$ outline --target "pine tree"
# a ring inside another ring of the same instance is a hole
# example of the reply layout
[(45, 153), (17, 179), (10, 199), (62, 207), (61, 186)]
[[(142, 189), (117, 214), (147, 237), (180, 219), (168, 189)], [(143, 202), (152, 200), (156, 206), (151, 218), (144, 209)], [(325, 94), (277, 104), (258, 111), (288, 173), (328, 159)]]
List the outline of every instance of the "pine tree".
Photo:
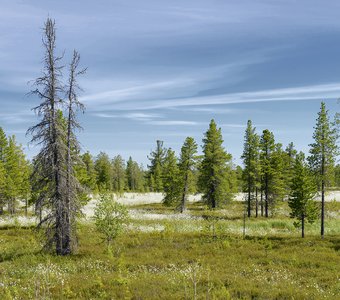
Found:
[(5, 133), (2, 127), (0, 127), (0, 159), (3, 163), (5, 160), (5, 153), (8, 143), (8, 141)]
[(284, 179), (285, 183), (284, 184), (286, 188), (286, 194), (289, 195), (290, 193), (290, 188), (294, 172), (294, 165), (297, 152), (295, 149), (293, 142), (289, 143), (285, 150), (284, 157)]
[(329, 116), (324, 102), (321, 102), (321, 108), (316, 121), (316, 126), (314, 127), (314, 131), (313, 135), (314, 143), (310, 144), (310, 157), (307, 158), (309, 162), (316, 175), (317, 180), (319, 187), (321, 191), (321, 235), (323, 239), (324, 234), (325, 204), (325, 188), (332, 174), (332, 169), (334, 165), (335, 157), (338, 152), (338, 148), (336, 144), (337, 137), (337, 133), (335, 129), (332, 125), (329, 120)]
[(195, 141), (192, 137), (187, 137), (181, 149), (181, 153), (179, 163), (179, 167), (181, 175), (182, 183), (181, 182), (182, 188), (181, 202), (180, 209), (181, 214), (184, 212), (188, 194), (190, 191), (190, 189), (194, 182), (194, 170), (196, 163), (197, 145)]
[[(272, 154), (275, 149), (275, 144), (274, 135), (269, 130), (265, 129), (261, 137), (260, 144), (261, 154), (260, 152), (261, 175), (262, 180), (261, 189), (263, 190), (265, 198), (265, 217), (269, 217), (269, 206), (271, 201), (272, 201), (270, 193), (271, 182), (273, 175), (274, 170), (272, 168)], [(261, 200), (261, 216), (263, 213), (263, 205)]]
[(5, 191), (6, 187), (6, 172), (4, 164), (0, 159), (0, 214), (3, 214), (3, 207), (5, 204), (6, 195)]
[(282, 201), (286, 195), (285, 178), (285, 171), (287, 167), (285, 164), (285, 158), (286, 154), (282, 148), (282, 144), (276, 143), (274, 149), (271, 159), (271, 167), (272, 173), (270, 185), (271, 200), (271, 207), (273, 210), (277, 201)]
[(20, 177), (20, 183), (19, 194), (21, 198), (25, 201), (25, 215), (27, 216), (28, 213), (29, 199), (31, 191), (31, 184), (30, 179), (32, 172), (32, 167), (30, 163), (26, 158), (24, 153), (21, 147), (19, 145), (18, 152), (19, 169)]
[(149, 170), (149, 174), (150, 186), (151, 190), (155, 192), (162, 192), (163, 190), (163, 181), (162, 177), (163, 171), (163, 164), (166, 154), (167, 150), (163, 147), (163, 141), (157, 140), (157, 145), (156, 150), (152, 151), (148, 157), (151, 163), (152, 164), (148, 165)]
[(132, 159), (130, 156), (128, 162), (127, 160), (126, 174), (127, 182), (127, 186), (129, 191), (142, 192), (144, 191), (144, 172), (141, 166), (139, 166), (137, 162)]
[[(0, 161), (4, 169), (5, 159), (5, 157), (6, 149), (8, 145), (8, 141), (5, 133), (1, 126), (0, 129)], [(5, 190), (5, 186), (3, 185), (0, 191), (0, 215), (3, 214), (3, 208), (6, 203)], [(5, 168), (3, 171), (3, 176), (5, 176)], [(5, 184), (5, 179), (4, 182)]]
[(247, 212), (249, 218), (251, 215), (251, 203), (254, 198), (254, 194), (256, 190), (257, 184), (258, 170), (259, 162), (258, 164), (259, 146), (259, 140), (251, 121), (252, 120), (248, 120), (244, 140), (244, 149), (243, 153), (241, 157), (243, 159), (244, 167), (242, 176), (245, 183), (245, 187), (244, 190), (247, 194)]
[(125, 178), (126, 172), (125, 163), (123, 159), (120, 155), (118, 155), (113, 158), (111, 165), (112, 165), (112, 185), (113, 191), (119, 193), (123, 193), (123, 192), (125, 188), (126, 176)]
[(174, 151), (170, 147), (167, 152), (166, 156), (164, 160), (163, 171), (163, 182), (164, 194), (163, 203), (168, 206), (173, 205), (177, 205), (180, 201), (181, 192), (180, 185), (180, 171), (179, 171), (177, 158)]
[(93, 193), (97, 192), (96, 173), (93, 159), (90, 153), (86, 152), (80, 156), (82, 163), (76, 165), (76, 175), (80, 183), (88, 192)]
[(102, 152), (100, 152), (95, 161), (95, 169), (97, 176), (97, 185), (100, 192), (107, 191), (112, 191), (112, 170), (109, 157), (106, 153)]
[(291, 190), (288, 203), (291, 210), (290, 218), (295, 218), (298, 220), (294, 225), (301, 228), (302, 239), (305, 235), (305, 219), (310, 223), (312, 223), (316, 220), (317, 216), (317, 208), (316, 204), (313, 200), (317, 192), (317, 188), (314, 181), (311, 173), (306, 163), (304, 154), (301, 151), (296, 157), (293, 167), (293, 174), (290, 188)]
[(231, 186), (228, 180), (228, 176), (230, 172), (231, 155), (226, 152), (222, 146), (223, 142), (221, 128), (217, 129), (217, 126), (214, 120), (211, 120), (209, 128), (205, 134), (205, 138), (203, 140), (203, 150), (204, 156), (201, 165), (199, 183), (203, 192), (203, 198), (210, 208), (214, 209), (232, 198)]
[(16, 210), (16, 203), (20, 194), (20, 190), (22, 182), (21, 183), (22, 178), (20, 172), (20, 154), (18, 145), (16, 143), (15, 136), (11, 136), (9, 139), (8, 146), (5, 153), (6, 159), (5, 167), (6, 171), (6, 184), (5, 191), (8, 208), (8, 212), (11, 214), (14, 214)]

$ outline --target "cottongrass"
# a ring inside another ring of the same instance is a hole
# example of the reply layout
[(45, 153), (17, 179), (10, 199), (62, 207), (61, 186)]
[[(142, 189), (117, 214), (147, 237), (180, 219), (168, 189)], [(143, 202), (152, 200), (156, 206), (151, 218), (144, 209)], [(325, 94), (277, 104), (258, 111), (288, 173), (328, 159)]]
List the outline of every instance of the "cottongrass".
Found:
[(5, 217), (0, 217), (0, 227), (7, 226), (34, 226), (38, 224), (38, 218), (34, 217), (18, 216), (3, 216)]

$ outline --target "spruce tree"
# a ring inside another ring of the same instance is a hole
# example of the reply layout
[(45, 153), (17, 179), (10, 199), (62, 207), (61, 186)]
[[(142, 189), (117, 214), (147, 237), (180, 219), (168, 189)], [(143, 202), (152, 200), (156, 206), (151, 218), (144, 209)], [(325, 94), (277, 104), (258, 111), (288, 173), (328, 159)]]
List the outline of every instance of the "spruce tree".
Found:
[(22, 186), (22, 178), (20, 172), (20, 151), (18, 146), (16, 143), (15, 136), (11, 136), (9, 139), (8, 146), (6, 149), (6, 160), (5, 164), (6, 174), (6, 184), (5, 191), (8, 208), (8, 212), (11, 214), (14, 214), (16, 210), (16, 204), (19, 197), (21, 193), (20, 189)]
[(328, 182), (332, 174), (331, 170), (332, 171), (337, 153), (338, 153), (338, 148), (336, 144), (337, 138), (337, 133), (335, 129), (330, 122), (328, 112), (326, 109), (325, 103), (321, 101), (321, 106), (316, 123), (313, 135), (314, 143), (310, 144), (310, 155), (308, 158), (310, 164), (315, 173), (319, 188), (321, 191), (321, 233), (322, 239), (324, 236), (324, 231), (325, 223), (324, 225), (325, 213), (325, 189)]
[(243, 153), (241, 157), (243, 159), (244, 167), (242, 176), (245, 183), (244, 190), (247, 194), (247, 214), (250, 218), (251, 214), (252, 199), (254, 199), (254, 195), (256, 188), (257, 184), (258, 170), (259, 162), (258, 164), (259, 146), (259, 142), (257, 134), (255, 133), (255, 129), (252, 125), (251, 120), (248, 120), (244, 140), (244, 148)]
[[(5, 157), (6, 149), (8, 145), (8, 141), (5, 133), (2, 127), (0, 127), (0, 161), (4, 169), (5, 159)], [(3, 214), (3, 208), (6, 203), (5, 194), (5, 187), (4, 185), (0, 191), (0, 215)], [(3, 176), (5, 176), (5, 168), (3, 171)]]
[(285, 164), (285, 158), (286, 154), (282, 148), (282, 144), (276, 143), (271, 158), (271, 166), (272, 174), (270, 183), (271, 203), (271, 208), (274, 209), (277, 201), (282, 201), (286, 194), (285, 179), (285, 172), (287, 167)]
[(93, 159), (90, 153), (88, 151), (80, 156), (82, 163), (76, 165), (76, 175), (80, 183), (88, 192), (93, 193), (97, 192), (96, 173)]
[(195, 141), (192, 137), (187, 137), (181, 149), (179, 164), (179, 168), (181, 173), (182, 184), (181, 182), (182, 188), (181, 203), (180, 208), (180, 212), (183, 213), (185, 209), (186, 204), (188, 195), (194, 182), (194, 174), (196, 163), (197, 145)]
[(20, 198), (24, 200), (25, 202), (25, 215), (27, 216), (28, 213), (29, 199), (31, 192), (31, 184), (30, 179), (32, 172), (32, 167), (30, 163), (26, 158), (24, 153), (21, 147), (19, 145), (18, 152), (19, 167), (20, 179), (20, 185), (19, 192)]
[(2, 127), (0, 127), (0, 159), (3, 163), (5, 160), (5, 153), (8, 143), (8, 141), (5, 133)]
[(303, 239), (305, 235), (305, 223), (306, 219), (309, 223), (313, 223), (317, 217), (317, 208), (316, 204), (313, 200), (317, 192), (317, 188), (315, 182), (309, 169), (306, 163), (304, 154), (301, 151), (296, 157), (293, 167), (293, 175), (291, 181), (290, 192), (288, 204), (291, 209), (290, 217), (298, 219), (294, 226), (301, 227), (301, 234)]
[(108, 191), (112, 191), (112, 170), (109, 156), (105, 153), (104, 152), (100, 152), (95, 161), (95, 169), (97, 176), (97, 185), (100, 192)]
[(294, 172), (294, 165), (297, 152), (295, 149), (293, 142), (289, 143), (285, 150), (284, 155), (284, 179), (285, 183), (286, 193), (288, 196), (290, 193), (290, 188)]
[(126, 177), (126, 172), (125, 163), (123, 159), (120, 155), (116, 155), (113, 159), (111, 163), (112, 169), (112, 187), (113, 191), (122, 194), (125, 188)]
[(5, 191), (6, 189), (6, 172), (4, 164), (0, 159), (0, 214), (3, 214), (3, 206), (4, 206), (6, 202), (5, 203), (6, 195)]
[[(260, 144), (261, 154), (260, 152), (261, 175), (262, 180), (261, 181), (261, 189), (263, 190), (265, 198), (265, 217), (269, 217), (269, 205), (272, 200), (271, 195), (271, 183), (274, 171), (272, 168), (273, 167), (272, 162), (272, 155), (275, 149), (275, 142), (273, 133), (266, 129), (265, 129), (261, 137)], [(261, 215), (263, 210), (263, 205), (261, 200)]]
[(144, 190), (144, 183), (145, 185), (144, 178), (144, 172), (142, 167), (138, 165), (138, 163), (131, 158), (133, 157), (129, 157), (129, 160), (127, 161), (126, 174), (127, 182), (127, 186), (129, 191), (139, 192), (143, 192)]
[(57, 255), (66, 255), (71, 253), (71, 242), (67, 233), (69, 230), (69, 211), (67, 206), (66, 183), (67, 182), (66, 161), (67, 153), (65, 125), (60, 118), (59, 111), (65, 103), (63, 99), (64, 93), (64, 85), (61, 81), (62, 74), (61, 71), (63, 67), (60, 63), (62, 57), (56, 55), (56, 32), (55, 23), (52, 19), (48, 18), (44, 25), (43, 37), (42, 41), (45, 52), (44, 61), (44, 68), (41, 76), (35, 80), (35, 89), (31, 92), (41, 99), (41, 103), (34, 109), (40, 119), (39, 123), (33, 127), (29, 128), (28, 133), (33, 134), (32, 143), (38, 143), (41, 147), (40, 151), (36, 158), (38, 169), (34, 170), (35, 173), (40, 172), (39, 176), (40, 192), (38, 201), (41, 211), (45, 206), (47, 214), (42, 220), (39, 226), (45, 224), (47, 241), (46, 246), (50, 247), (54, 244)]
[(168, 206), (174, 205), (178, 205), (180, 201), (181, 194), (180, 183), (180, 171), (178, 167), (178, 163), (177, 158), (174, 151), (170, 148), (169, 148), (165, 157), (163, 167), (163, 184), (164, 194), (163, 203)]
[(149, 175), (150, 187), (153, 192), (162, 192), (163, 190), (163, 181), (162, 177), (163, 173), (163, 165), (164, 161), (167, 151), (163, 146), (163, 141), (157, 140), (157, 145), (155, 150), (151, 152), (149, 157), (148, 158), (152, 164), (148, 165), (149, 171)]
[(217, 129), (217, 126), (214, 120), (211, 120), (209, 127), (203, 140), (203, 150), (204, 156), (200, 168), (200, 173), (199, 182), (201, 189), (203, 192), (203, 198), (210, 208), (214, 209), (232, 198), (232, 193), (228, 176), (231, 168), (230, 163), (232, 158), (231, 155), (226, 152), (223, 147), (223, 140), (221, 130), (221, 128)]

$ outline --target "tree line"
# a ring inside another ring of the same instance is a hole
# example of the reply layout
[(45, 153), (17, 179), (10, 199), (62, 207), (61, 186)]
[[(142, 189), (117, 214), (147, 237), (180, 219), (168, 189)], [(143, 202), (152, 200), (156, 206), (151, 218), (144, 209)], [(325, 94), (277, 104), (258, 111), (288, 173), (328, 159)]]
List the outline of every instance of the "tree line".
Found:
[[(267, 217), (275, 214), (276, 203), (287, 199), (292, 211), (291, 216), (297, 219), (296, 224), (304, 229), (305, 221), (314, 222), (318, 215), (317, 205), (313, 200), (319, 190), (321, 195), (321, 235), (324, 236), (325, 187), (335, 186), (339, 180), (339, 165), (334, 165), (338, 149), (336, 143), (338, 133), (335, 121), (330, 123), (330, 118), (324, 102), (322, 102), (313, 134), (314, 141), (310, 146), (309, 156), (296, 150), (293, 143), (289, 143), (286, 148), (276, 141), (273, 133), (266, 128), (259, 136), (250, 119), (247, 123), (244, 138), (244, 147), (242, 155), (243, 168), (233, 165), (231, 154), (227, 153), (223, 147), (222, 131), (212, 119), (202, 141), (202, 154), (198, 155), (198, 145), (193, 137), (186, 137), (178, 157), (171, 148), (165, 148), (163, 141), (156, 141), (156, 146), (148, 157), (150, 162), (146, 170), (130, 157), (126, 163), (120, 154), (111, 159), (104, 151), (93, 157), (89, 152), (80, 154), (79, 148), (71, 148), (74, 176), (81, 187), (78, 191), (78, 199), (88, 200), (87, 195), (105, 192), (121, 193), (128, 192), (159, 192), (164, 194), (163, 201), (164, 205), (173, 206), (180, 212), (184, 212), (189, 194), (202, 193), (202, 199), (212, 210), (231, 201), (235, 193), (242, 191), (245, 195), (247, 217)], [(7, 137), (0, 127), (0, 183), (2, 187), (0, 213), (2, 213), (5, 204), (9, 213), (15, 213), (18, 199), (24, 199), (26, 214), (28, 203), (35, 203), (37, 208), (39, 203), (40, 187), (35, 177), (38, 161), (35, 157), (32, 164), (26, 159), (21, 146), (16, 144), (15, 136)], [(67, 121), (60, 111), (59, 118), (65, 125)], [(63, 130), (67, 133), (67, 125)]]

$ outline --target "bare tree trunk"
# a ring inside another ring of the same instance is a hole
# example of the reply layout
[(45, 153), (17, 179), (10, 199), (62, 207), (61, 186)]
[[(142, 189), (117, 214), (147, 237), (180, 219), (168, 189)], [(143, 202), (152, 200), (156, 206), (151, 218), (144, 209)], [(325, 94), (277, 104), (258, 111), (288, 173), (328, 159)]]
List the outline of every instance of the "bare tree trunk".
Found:
[(256, 212), (255, 210), (256, 218), (258, 217), (258, 189), (256, 186), (255, 191), (255, 204), (256, 208), (255, 206)]
[(304, 212), (301, 217), (301, 224), (302, 234), (302, 238), (306, 237), (305, 236), (305, 217)]
[(266, 174), (265, 181), (265, 217), (268, 218), (268, 208), (269, 204), (268, 201), (269, 203), (268, 194), (268, 177)]
[(25, 215), (27, 218), (28, 212), (28, 200), (26, 195), (25, 200)]
[(252, 216), (251, 215), (251, 190), (249, 180), (248, 182), (248, 196), (247, 211), (248, 217)]
[(260, 203), (261, 209), (261, 215), (263, 218), (264, 213), (263, 200), (263, 191), (261, 187)]
[(180, 211), (182, 214), (185, 210), (185, 207), (187, 195), (188, 187), (188, 176), (187, 171), (185, 176), (184, 183), (184, 187), (182, 195)]
[(322, 178), (321, 193), (321, 237), (324, 238), (324, 225), (325, 209), (325, 183), (323, 179)]

